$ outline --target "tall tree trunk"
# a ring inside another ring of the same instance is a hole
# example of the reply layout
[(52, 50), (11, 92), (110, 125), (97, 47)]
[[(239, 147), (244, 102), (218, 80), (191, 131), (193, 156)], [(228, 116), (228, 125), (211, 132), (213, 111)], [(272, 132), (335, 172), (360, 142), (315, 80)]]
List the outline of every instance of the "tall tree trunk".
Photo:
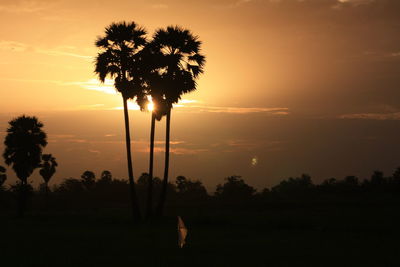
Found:
[(131, 148), (130, 134), (129, 123), (129, 119), (127, 103), (127, 98), (123, 97), (124, 113), (125, 126), (126, 140), (127, 160), (128, 166), (129, 184), (130, 190), (131, 210), (133, 218), (133, 221), (137, 222), (140, 221), (141, 217), (135, 186), (134, 180), (132, 163)]
[(150, 218), (152, 216), (153, 202), (153, 172), (154, 152), (154, 143), (155, 127), (156, 117), (154, 111), (152, 112), (151, 121), (150, 144), (150, 152), (149, 167), (148, 188), (147, 201), (147, 205), (146, 218)]
[(168, 184), (169, 166), (169, 162), (170, 142), (170, 128), (171, 112), (171, 108), (169, 108), (167, 112), (166, 121), (166, 130), (165, 151), (165, 162), (164, 175), (162, 187), (159, 202), (158, 201), (157, 214), (159, 216), (163, 216), (164, 209), (167, 191)]

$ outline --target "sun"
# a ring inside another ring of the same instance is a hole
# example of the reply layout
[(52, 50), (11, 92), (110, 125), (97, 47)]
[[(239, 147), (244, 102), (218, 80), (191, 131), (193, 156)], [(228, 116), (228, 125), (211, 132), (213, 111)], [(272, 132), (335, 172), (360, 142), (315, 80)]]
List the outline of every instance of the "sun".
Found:
[(153, 111), (154, 109), (154, 104), (151, 102), (150, 101), (147, 105), (147, 109), (150, 111)]
[(148, 95), (147, 98), (148, 101), (147, 106), (147, 110), (149, 111), (153, 111), (154, 109), (154, 103), (153, 103), (151, 95)]

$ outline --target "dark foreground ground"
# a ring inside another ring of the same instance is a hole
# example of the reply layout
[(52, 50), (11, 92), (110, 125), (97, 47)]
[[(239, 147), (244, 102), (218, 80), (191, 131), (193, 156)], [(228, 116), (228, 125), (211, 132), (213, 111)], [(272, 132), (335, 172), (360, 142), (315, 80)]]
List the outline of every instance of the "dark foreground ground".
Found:
[(0, 266), (97, 266), (280, 266), (400, 266), (400, 224), (399, 205), (348, 205), (342, 204), (317, 207), (269, 207), (260, 209), (244, 209), (235, 212), (231, 209), (204, 211), (198, 214), (182, 216), (189, 230), (186, 247), (182, 249), (177, 248), (176, 217), (172, 214), (161, 222), (153, 222), (134, 225), (130, 222), (128, 214), (123, 209), (71, 212), (72, 211), (31, 213), (23, 219), (14, 219), (12, 213), (4, 212), (0, 215)]

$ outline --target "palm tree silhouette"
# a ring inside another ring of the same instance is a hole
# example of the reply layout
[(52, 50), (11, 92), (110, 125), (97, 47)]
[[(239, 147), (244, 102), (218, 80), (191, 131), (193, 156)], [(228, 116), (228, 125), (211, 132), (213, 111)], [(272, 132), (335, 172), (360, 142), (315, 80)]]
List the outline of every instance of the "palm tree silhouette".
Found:
[(47, 134), (42, 130), (43, 124), (35, 117), (31, 117), (23, 115), (10, 121), (9, 122), (9, 127), (7, 130), (7, 134), (4, 141), (5, 149), (3, 155), (6, 164), (9, 166), (11, 165), (17, 176), (21, 182), (21, 186), (18, 209), (18, 214), (21, 218), (25, 211), (27, 196), (27, 180), (36, 168), (40, 167), (42, 153), (42, 149), (47, 145)]
[(142, 79), (135, 71), (140, 69), (140, 60), (139, 53), (146, 43), (146, 32), (143, 28), (139, 27), (133, 22), (122, 22), (118, 23), (113, 23), (105, 28), (105, 36), (98, 37), (96, 44), (101, 50), (96, 59), (95, 73), (97, 74), (101, 82), (104, 82), (107, 76), (111, 77), (114, 81), (114, 85), (117, 91), (121, 93), (123, 99), (126, 141), (127, 159), (131, 201), (132, 216), (135, 221), (140, 220), (140, 213), (135, 186), (133, 172), (130, 135), (128, 110), (127, 103), (128, 99), (136, 98), (138, 102), (142, 101), (144, 98)]
[(144, 103), (139, 103), (142, 110), (148, 110), (147, 105), (148, 96), (150, 96), (152, 101), (153, 107), (151, 111), (150, 149), (149, 157), (151, 158), (149, 160), (148, 185), (146, 207), (146, 219), (150, 218), (153, 213), (153, 174), (154, 152), (154, 146), (155, 124), (156, 120), (159, 121), (166, 115), (166, 102), (163, 93), (164, 79), (162, 71), (163, 67), (163, 56), (153, 47), (154, 41), (146, 44), (145, 48), (140, 53), (140, 57), (142, 62), (141, 67), (142, 78), (144, 79), (146, 97), (146, 101), (141, 101)]
[(162, 93), (161, 99), (165, 100), (166, 110), (166, 132), (165, 163), (163, 185), (159, 201), (157, 205), (157, 213), (160, 217), (163, 213), (163, 209), (166, 197), (168, 183), (169, 165), (170, 135), (170, 131), (171, 111), (173, 104), (178, 102), (182, 94), (190, 92), (196, 89), (196, 84), (195, 80), (203, 71), (205, 60), (205, 56), (200, 53), (201, 41), (188, 30), (177, 26), (170, 26), (165, 29), (160, 29), (155, 32), (150, 46), (154, 54), (158, 55), (160, 65), (159, 69), (162, 79), (162, 84), (160, 89)]
[(51, 155), (53, 154), (43, 154), (42, 157), (42, 162), (40, 165), (41, 168), (39, 172), (42, 177), (43, 177), (45, 184), (45, 195), (46, 201), (47, 203), (49, 188), (48, 183), (56, 171), (56, 168), (58, 165), (56, 161), (56, 158)]

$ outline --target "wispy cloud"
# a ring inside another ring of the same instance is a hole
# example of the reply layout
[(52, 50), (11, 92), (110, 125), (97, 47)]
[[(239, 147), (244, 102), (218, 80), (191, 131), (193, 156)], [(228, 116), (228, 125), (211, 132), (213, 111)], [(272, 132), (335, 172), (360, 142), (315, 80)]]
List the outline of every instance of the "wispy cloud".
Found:
[(389, 55), (392, 57), (400, 57), (400, 52), (394, 52)]
[(19, 52), (23, 52), (27, 50), (29, 46), (23, 43), (14, 41), (1, 40), (0, 43), (0, 50), (12, 51)]
[(368, 4), (375, 2), (375, 0), (337, 0), (337, 3), (332, 6), (333, 9), (341, 9), (346, 6), (350, 6), (355, 7)]
[(254, 113), (269, 113), (275, 115), (287, 115), (289, 114), (289, 110), (290, 109), (281, 107), (273, 108), (266, 108), (258, 107), (260, 108), (252, 107), (224, 107), (206, 106), (199, 105), (195, 106), (187, 106), (194, 109), (199, 112), (221, 113), (245, 114)]
[(259, 149), (261, 147), (266, 150), (271, 151), (277, 151), (282, 149), (282, 145), (288, 142), (284, 141), (274, 140), (256, 140), (236, 139), (226, 140), (223, 144), (220, 144), (220, 145), (229, 147), (229, 149), (225, 149), (226, 152), (233, 152), (236, 150), (246, 150), (251, 151), (255, 149)]
[(166, 4), (160, 3), (156, 3), (158, 4), (152, 4), (150, 7), (154, 9), (167, 9), (168, 7), (168, 5)]
[(391, 112), (389, 113), (363, 113), (351, 114), (347, 114), (339, 116), (339, 118), (344, 119), (356, 119), (375, 120), (400, 120), (400, 112)]
[(80, 58), (88, 60), (93, 60), (93, 56), (82, 55), (80, 54), (63, 51), (57, 50), (50, 50), (40, 49), (36, 49), (35, 52), (51, 56), (63, 56)]
[(19, 0), (6, 4), (0, 4), (0, 12), (15, 13), (33, 13), (41, 11), (49, 8), (54, 5), (51, 2), (27, 0), (25, 1), (17, 1)]
[(105, 109), (105, 104), (91, 104), (87, 105), (80, 105), (76, 107), (76, 109), (81, 110), (101, 110)]
[(88, 90), (100, 91), (101, 92), (114, 95), (118, 94), (115, 89), (114, 86), (114, 81), (111, 79), (105, 79), (105, 82), (103, 83), (96, 79), (90, 79), (86, 81), (72, 82), (61, 82), (62, 85), (76, 85)]
[(5, 40), (0, 40), (0, 50), (6, 51), (19, 52), (31, 52), (52, 56), (63, 56), (79, 58), (87, 60), (93, 60), (93, 56), (82, 55), (78, 53), (76, 53), (72, 52), (77, 49), (76, 48), (72, 46), (59, 46), (52, 49), (47, 49), (35, 47), (34, 46), (19, 42), (15, 41)]

